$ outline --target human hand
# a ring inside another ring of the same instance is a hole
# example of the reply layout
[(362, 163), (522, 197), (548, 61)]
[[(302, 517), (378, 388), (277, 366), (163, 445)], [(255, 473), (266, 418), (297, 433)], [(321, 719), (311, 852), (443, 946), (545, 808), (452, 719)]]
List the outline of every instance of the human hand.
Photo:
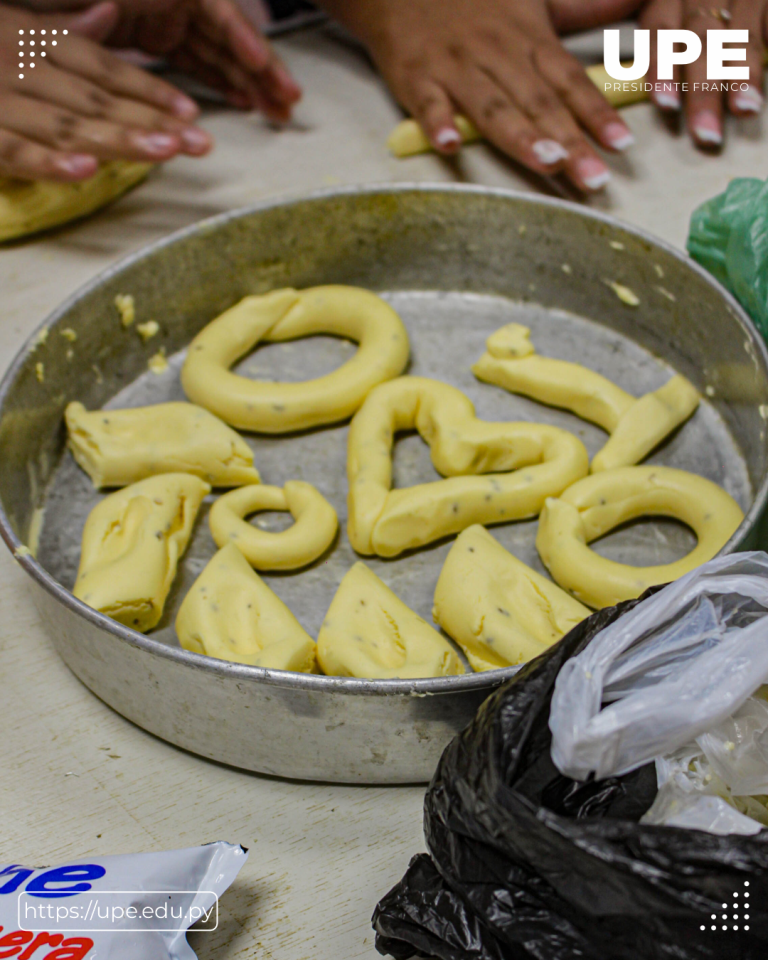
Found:
[(563, 171), (583, 191), (601, 190), (611, 176), (589, 137), (608, 150), (623, 151), (634, 142), (630, 130), (587, 77), (582, 65), (563, 48), (554, 26), (575, 30), (637, 7), (636, 1), (624, 0), (552, 0), (551, 6), (544, 0), (323, 0), (323, 5), (365, 42), (397, 99), (422, 125), (434, 148), (445, 155), (457, 152), (462, 141), (453, 119), (457, 112), (468, 116), (481, 133), (505, 153), (541, 175)]
[[(87, 36), (76, 36), (76, 30), (98, 39), (116, 26), (114, 4), (108, 1), (78, 15), (37, 15), (0, 5), (0, 175), (25, 179), (82, 180), (94, 174), (100, 160), (125, 159), (155, 162), (167, 160), (180, 152), (195, 156), (206, 153), (212, 144), (208, 135), (192, 123), (198, 111), (196, 105), (172, 86), (112, 55)], [(26, 40), (37, 36), (37, 57), (19, 70), (19, 40), (22, 29)], [(54, 43), (52, 29), (59, 29), (59, 43)], [(42, 51), (45, 35), (49, 41)], [(65, 39), (61, 31), (70, 30)]]
[[(655, 85), (652, 98), (658, 107), (667, 111), (680, 111), (684, 103), (688, 128), (695, 142), (702, 146), (715, 147), (723, 143), (723, 117), (726, 107), (736, 116), (748, 116), (761, 112), (763, 105), (763, 78), (765, 46), (768, 41), (768, 0), (719, 0), (714, 7), (703, 0), (647, 0), (640, 16), (640, 28), (651, 30), (651, 64), (647, 80)], [(705, 51), (693, 64), (676, 68), (674, 80), (665, 82), (658, 79), (655, 32), (660, 29), (688, 29), (698, 34), (702, 41), (702, 50), (706, 51), (708, 30), (740, 29), (750, 31), (746, 62), (736, 64), (750, 67), (749, 90), (730, 90), (726, 93), (701, 89), (707, 82), (707, 59)], [(683, 96), (675, 84), (684, 81), (688, 82), (689, 90)]]

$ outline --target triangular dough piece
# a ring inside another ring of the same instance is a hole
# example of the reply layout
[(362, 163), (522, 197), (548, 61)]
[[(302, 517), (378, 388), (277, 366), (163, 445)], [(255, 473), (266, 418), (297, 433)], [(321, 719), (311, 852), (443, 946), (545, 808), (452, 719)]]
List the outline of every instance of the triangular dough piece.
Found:
[(318, 658), (322, 671), (328, 675), (375, 679), (407, 679), (456, 675), (464, 672), (458, 656), (449, 643), (398, 598), (364, 563), (358, 562), (345, 575), (331, 604), (318, 636)]
[(178, 562), (186, 550), (200, 503), (212, 488), (197, 477), (181, 473), (168, 473), (141, 481), (105, 497), (90, 513), (83, 532), (80, 565), (73, 594), (89, 606), (138, 631), (144, 632), (155, 626), (161, 618), (165, 601), (176, 573)]
[(316, 672), (316, 643), (303, 629), (291, 612), (255, 572), (239, 550), (231, 542), (215, 554), (193, 585), (183, 602), (176, 619), (176, 631), (183, 648), (219, 659), (272, 669), (308, 673)]
[(481, 526), (475, 525), (464, 531), (454, 543), (442, 569), (435, 592), (433, 615), (436, 622), (463, 648), (472, 667), (477, 671), (500, 668), (523, 663), (539, 655), (589, 615), (591, 611), (507, 551)]

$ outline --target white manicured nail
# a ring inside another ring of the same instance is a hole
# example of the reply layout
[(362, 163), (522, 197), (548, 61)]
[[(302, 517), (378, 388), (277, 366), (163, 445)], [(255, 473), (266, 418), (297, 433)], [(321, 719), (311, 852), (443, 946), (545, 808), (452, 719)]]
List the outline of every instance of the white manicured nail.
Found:
[(681, 108), (681, 101), (678, 95), (675, 93), (661, 91), (661, 92), (656, 93), (655, 98), (657, 105), (664, 110), (679, 111)]
[(741, 92), (735, 97), (734, 102), (735, 107), (740, 111), (758, 114), (762, 110), (764, 101), (763, 94), (755, 87), (751, 86), (746, 90)]
[(723, 143), (722, 126), (719, 118), (712, 110), (702, 110), (696, 116), (692, 125), (694, 134), (699, 141), (706, 144), (719, 145)]
[(436, 134), (435, 141), (438, 146), (443, 147), (453, 147), (462, 143), (461, 135), (455, 129), (449, 128), (443, 128)]
[(532, 145), (532, 149), (538, 160), (545, 165), (552, 165), (568, 157), (568, 152), (559, 142), (548, 139), (537, 141)]
[(610, 172), (604, 163), (597, 157), (587, 157), (579, 162), (577, 168), (578, 174), (583, 183), (589, 190), (596, 191), (601, 189), (611, 180), (611, 176)]
[(617, 151), (625, 151), (635, 143), (635, 138), (629, 129), (623, 123), (613, 122), (605, 127), (603, 131), (604, 141)]

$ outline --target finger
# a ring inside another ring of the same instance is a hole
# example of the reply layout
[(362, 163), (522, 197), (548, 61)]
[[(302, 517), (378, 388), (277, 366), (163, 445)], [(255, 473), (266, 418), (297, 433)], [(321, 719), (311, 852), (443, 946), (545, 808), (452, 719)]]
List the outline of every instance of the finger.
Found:
[(2, 100), (3, 129), (61, 152), (92, 155), (100, 159), (167, 160), (181, 150), (181, 141), (178, 135), (164, 132), (137, 130), (107, 121), (87, 118), (57, 106), (10, 92)]
[(197, 57), (190, 49), (186, 47), (175, 51), (170, 58), (170, 62), (175, 68), (188, 75), (195, 78), (213, 90), (220, 92), (231, 105), (239, 109), (253, 109), (252, 99), (248, 94), (233, 89), (228, 81), (219, 70)]
[[(603, 95), (588, 77), (582, 65), (559, 44), (539, 45), (534, 51), (534, 61), (539, 72), (569, 110), (572, 117), (600, 143), (608, 149), (620, 152), (627, 150), (635, 142), (632, 133), (615, 109), (611, 107)], [(569, 152), (573, 152), (572, 145), (564, 143)]]
[(61, 69), (88, 79), (99, 88), (113, 94), (145, 102), (185, 120), (194, 118), (199, 112), (196, 104), (172, 85), (132, 65), (87, 39), (69, 35), (63, 43), (49, 47), (48, 61)]
[(733, 0), (730, 25), (732, 29), (749, 31), (749, 40), (746, 51), (747, 55), (745, 64), (749, 69), (748, 89), (729, 90), (728, 99), (729, 110), (738, 115), (747, 116), (761, 112), (764, 102), (762, 93), (764, 72), (765, 42), (767, 38), (760, 18), (764, 11), (768, 23), (768, 4), (762, 12), (759, 5), (752, 0)]
[[(689, 132), (698, 145), (711, 148), (720, 146), (723, 141), (723, 96), (720, 91), (707, 89), (710, 85), (707, 72), (707, 58), (704, 52), (697, 60), (687, 66), (685, 74), (689, 92), (686, 97), (686, 115)], [(700, 0), (685, 0), (685, 28), (695, 32), (702, 40), (702, 50), (706, 51), (707, 30), (723, 30), (723, 22), (717, 15), (717, 10), (706, 4), (701, 5)]]
[(54, 180), (68, 182), (82, 180), (92, 176), (97, 170), (98, 162), (94, 156), (63, 153), (49, 149), (7, 130), (0, 129), (0, 176), (30, 180)]
[(641, 13), (639, 26), (650, 31), (650, 48), (651, 54), (649, 70), (647, 77), (648, 82), (653, 84), (651, 98), (658, 108), (665, 111), (679, 111), (683, 107), (678, 85), (682, 76), (679, 66), (675, 68), (673, 79), (659, 80), (658, 73), (657, 37), (659, 30), (670, 29), (681, 29), (683, 22), (683, 0), (651, 0)]
[(451, 92), (452, 96), (486, 139), (506, 154), (539, 174), (551, 175), (561, 169), (568, 153), (562, 145), (544, 136), (494, 79), (475, 65), (462, 65), (454, 69)]
[(104, 42), (113, 31), (119, 21), (120, 13), (117, 3), (112, 0), (103, 0), (86, 9), (72, 14), (58, 15), (53, 17), (45, 16), (46, 24), (54, 28), (67, 29), (73, 33), (97, 42)]
[(456, 154), (461, 148), (462, 138), (454, 119), (456, 111), (448, 93), (437, 81), (419, 74), (402, 76), (392, 84), (393, 92), (406, 111), (418, 121), (432, 145), (438, 152), (448, 155)]

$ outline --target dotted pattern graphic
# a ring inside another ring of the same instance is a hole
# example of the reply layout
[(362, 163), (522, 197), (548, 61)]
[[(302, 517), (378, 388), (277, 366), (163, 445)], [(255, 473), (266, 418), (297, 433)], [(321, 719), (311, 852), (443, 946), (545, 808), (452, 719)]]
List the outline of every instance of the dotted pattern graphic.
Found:
[[(722, 904), (723, 913), (720, 915), (713, 913), (711, 917), (712, 923), (709, 929), (713, 931), (725, 931), (729, 930), (736, 931), (749, 931), (750, 927), (748, 922), (750, 918), (749, 907), (749, 881), (744, 881), (744, 890), (734, 892), (733, 901), (730, 907), (726, 903)], [(707, 930), (707, 925), (703, 924), (699, 929), (703, 931)]]
[(19, 79), (24, 79), (26, 75), (24, 71), (35, 67), (37, 57), (46, 57), (47, 53), (46, 47), (58, 45), (57, 37), (68, 35), (68, 30), (58, 31), (54, 29), (48, 31), (44, 29), (39, 30), (31, 29), (27, 31), (20, 29), (19, 52)]

